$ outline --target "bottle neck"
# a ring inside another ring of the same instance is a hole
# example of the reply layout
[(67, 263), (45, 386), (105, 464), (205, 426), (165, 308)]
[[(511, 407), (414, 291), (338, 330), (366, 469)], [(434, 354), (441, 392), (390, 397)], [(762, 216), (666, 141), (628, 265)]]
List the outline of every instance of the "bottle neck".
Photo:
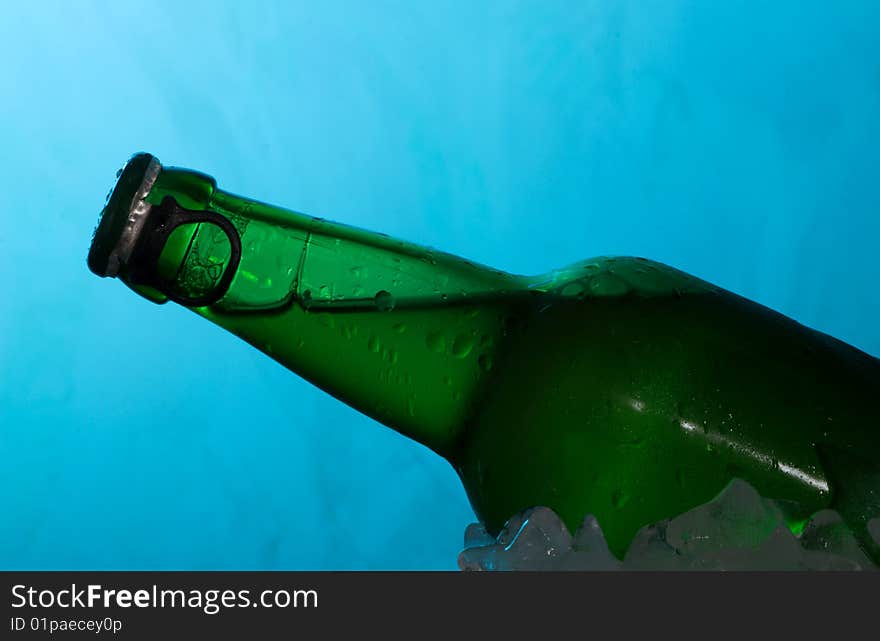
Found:
[[(203, 221), (184, 224), (168, 236), (157, 262), (157, 272), (186, 296), (204, 295), (223, 280), (229, 284), (218, 301), (189, 308), (234, 333), (296, 373), (363, 413), (450, 458), (481, 387), (488, 383), (494, 355), (511, 302), (524, 287), (520, 279), (453, 256), (379, 234), (266, 205), (215, 189), (209, 178), (192, 172), (164, 169), (147, 199), (156, 206), (169, 196), (188, 210), (206, 212), (232, 224), (241, 246), (235, 265), (230, 240), (219, 224)], [(158, 301), (142, 284), (130, 283), (136, 290)]]

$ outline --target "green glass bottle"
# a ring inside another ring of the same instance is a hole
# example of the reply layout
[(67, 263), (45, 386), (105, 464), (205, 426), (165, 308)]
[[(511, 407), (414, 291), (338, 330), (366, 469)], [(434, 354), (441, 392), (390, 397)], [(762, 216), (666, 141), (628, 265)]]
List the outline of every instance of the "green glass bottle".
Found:
[(162, 167), (154, 156), (138, 153), (123, 168), (105, 206), (88, 255), (89, 269), (101, 276), (114, 276), (153, 302), (176, 301), (241, 338), (333, 396), (445, 457), (459, 474), (477, 516), (495, 534), (513, 514), (536, 504), (553, 508), (573, 531), (589, 512), (598, 518), (612, 551), (621, 558), (639, 527), (683, 512), (714, 498), (735, 476), (749, 481), (764, 496), (781, 500), (793, 532), (819, 508), (837, 508), (875, 562), (880, 553), (865, 530), (867, 521), (880, 512), (880, 360), (753, 302), (670, 267), (641, 258), (600, 256), (534, 277), (517, 276), (387, 236), (274, 207), (219, 190), (211, 177), (194, 171)]

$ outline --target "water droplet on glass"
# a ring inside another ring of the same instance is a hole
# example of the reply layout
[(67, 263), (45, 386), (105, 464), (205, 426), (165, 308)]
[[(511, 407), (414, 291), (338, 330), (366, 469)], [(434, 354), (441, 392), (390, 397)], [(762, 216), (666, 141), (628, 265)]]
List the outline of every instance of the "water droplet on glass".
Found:
[(452, 346), (452, 355), (457, 358), (465, 358), (470, 352), (474, 343), (472, 335), (460, 334), (455, 339)]
[(371, 352), (378, 353), (381, 347), (380, 342), (376, 336), (373, 335), (368, 338), (368, 348)]
[(629, 497), (622, 489), (618, 489), (613, 492), (612, 497), (612, 503), (613, 507), (618, 508), (622, 508), (628, 501)]
[(382, 312), (391, 311), (395, 305), (394, 297), (388, 292), (384, 290), (381, 290), (375, 294), (374, 301), (375, 305), (378, 311)]
[(478, 363), (482, 370), (487, 371), (487, 372), (492, 369), (493, 363), (491, 355), (487, 354), (481, 354), (478, 359)]
[(342, 333), (342, 335), (349, 339), (354, 338), (357, 334), (357, 326), (353, 325), (350, 323), (345, 323), (339, 328)]
[(405, 332), (406, 330), (406, 324), (401, 322), (402, 323), (397, 323), (392, 326), (393, 331), (397, 332), (395, 333), (401, 334)]
[(443, 353), (446, 349), (446, 341), (442, 332), (437, 331), (431, 332), (426, 336), (426, 344), (428, 348), (437, 353)]
[(561, 293), (564, 296), (571, 297), (580, 295), (584, 293), (584, 287), (581, 283), (577, 282), (573, 282), (566, 285), (562, 288)]

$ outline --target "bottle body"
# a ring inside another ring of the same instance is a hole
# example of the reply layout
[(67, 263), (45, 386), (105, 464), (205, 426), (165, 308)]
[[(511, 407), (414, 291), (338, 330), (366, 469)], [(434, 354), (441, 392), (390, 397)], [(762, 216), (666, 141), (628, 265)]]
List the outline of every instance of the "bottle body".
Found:
[(526, 310), (519, 328), (508, 335), (494, 377), (463, 432), (467, 435), (459, 450), (459, 470), (477, 512), (493, 532), (512, 514), (528, 505), (550, 505), (572, 530), (582, 521), (585, 509), (597, 517), (612, 551), (621, 558), (638, 528), (674, 516), (712, 500), (734, 477), (746, 479), (764, 496), (782, 500), (793, 531), (814, 512), (827, 507), (839, 510), (865, 546), (872, 547), (864, 528), (869, 519), (880, 514), (880, 428), (874, 399), (880, 398), (880, 364), (875, 358), (727, 291), (718, 291), (655, 297), (632, 294), (552, 305), (543, 311)]
[[(638, 528), (709, 501), (734, 477), (745, 478), (765, 496), (785, 500), (793, 527), (819, 508), (836, 507), (856, 528), (880, 511), (880, 500), (870, 483), (880, 461), (880, 427), (874, 399), (880, 398), (879, 360), (756, 304), (669, 267), (640, 258), (606, 257), (585, 261), (536, 277), (514, 276), (446, 254), (372, 233), (283, 210), (219, 191), (208, 176), (177, 170), (162, 170), (144, 199), (157, 209), (169, 196), (188, 210), (209, 212), (234, 225), (241, 247), (235, 262), (227, 234), (205, 220), (184, 225), (165, 238), (154, 267), (174, 291), (192, 293), (214, 288), (229, 270), (235, 271), (221, 296), (209, 304), (191, 306), (194, 312), (227, 329), (334, 396), (446, 457), (457, 471), (479, 519), (495, 534), (511, 515), (536, 504), (552, 507), (573, 530), (589, 512), (597, 516), (613, 552), (621, 557)], [(120, 277), (141, 293), (161, 303), (164, 294), (138, 282), (123, 265)]]

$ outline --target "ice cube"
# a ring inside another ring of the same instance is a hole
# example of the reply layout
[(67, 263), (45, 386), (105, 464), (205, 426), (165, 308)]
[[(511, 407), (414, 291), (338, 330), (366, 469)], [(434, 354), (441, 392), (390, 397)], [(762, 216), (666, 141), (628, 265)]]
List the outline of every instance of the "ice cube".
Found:
[(588, 515), (577, 531), (573, 539), (570, 554), (566, 560), (564, 569), (577, 570), (619, 570), (622, 564), (610, 551), (600, 525), (594, 515)]
[(880, 516), (872, 519), (868, 522), (867, 527), (869, 533), (875, 542), (880, 546)]
[(666, 541), (666, 532), (669, 522), (663, 521), (644, 527), (637, 532), (624, 557), (624, 567), (628, 569), (641, 570), (675, 570), (684, 569), (684, 562), (679, 552)]
[(471, 523), (466, 529), (464, 539), (464, 548), (478, 547), (491, 545), (496, 542), (495, 538), (490, 535), (480, 523)]
[[(871, 567), (871, 562), (862, 550), (851, 530), (847, 527), (842, 518), (838, 513), (832, 510), (821, 510), (813, 515), (801, 534), (800, 540), (804, 550), (824, 553), (824, 556), (833, 557), (834, 565), (846, 565), (840, 560), (845, 559), (851, 562), (854, 569)], [(812, 555), (820, 565), (826, 565), (820, 559), (820, 555)]]
[(693, 557), (711, 550), (732, 547), (754, 547), (759, 545), (785, 524), (782, 512), (772, 501), (764, 500), (750, 484), (740, 479), (734, 479), (715, 499), (672, 519), (666, 531), (666, 541), (683, 555)]
[[(458, 559), (459, 567), (464, 570), (522, 570), (561, 569), (562, 563), (571, 552), (572, 538), (565, 525), (552, 509), (544, 507), (537, 507), (525, 511), (511, 518), (495, 541), (485, 545), (476, 544), (463, 550)], [(479, 532), (473, 541), (478, 542)]]

